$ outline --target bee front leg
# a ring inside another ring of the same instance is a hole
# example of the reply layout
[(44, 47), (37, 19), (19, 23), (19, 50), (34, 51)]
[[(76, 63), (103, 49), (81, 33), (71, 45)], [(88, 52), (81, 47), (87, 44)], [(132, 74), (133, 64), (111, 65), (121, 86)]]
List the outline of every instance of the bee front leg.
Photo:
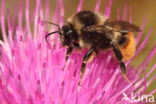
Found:
[(128, 82), (130, 83), (131, 81), (128, 80), (126, 76), (126, 72), (127, 74), (126, 70), (125, 63), (122, 61), (123, 57), (120, 51), (115, 43), (111, 42), (111, 44), (113, 48), (114, 54), (115, 52), (116, 57), (119, 61), (121, 72), (123, 76), (127, 81)]
[(67, 62), (69, 56), (73, 50), (74, 47), (79, 48), (80, 48), (79, 45), (80, 44), (74, 43), (67, 49), (65, 61)]
[(73, 49), (74, 45), (71, 45), (67, 50), (66, 55), (65, 62), (67, 62), (68, 58), (71, 53)]
[(67, 50), (65, 58), (65, 64), (62, 69), (63, 71), (64, 69), (66, 64), (68, 60), (69, 55), (72, 53), (74, 47), (79, 48), (79, 44), (75, 43), (73, 43)]
[(83, 62), (81, 66), (81, 68), (80, 72), (81, 70), (80, 75), (80, 79), (79, 84), (80, 86), (81, 82), (83, 76), (85, 72), (86, 63), (92, 60), (95, 55), (97, 52), (96, 48), (95, 47), (91, 47), (89, 51), (87, 52), (83, 58)]
[(65, 63), (62, 69), (64, 71), (65, 66), (68, 60), (68, 58), (72, 51), (74, 47), (74, 44), (72, 44), (67, 50), (65, 58)]

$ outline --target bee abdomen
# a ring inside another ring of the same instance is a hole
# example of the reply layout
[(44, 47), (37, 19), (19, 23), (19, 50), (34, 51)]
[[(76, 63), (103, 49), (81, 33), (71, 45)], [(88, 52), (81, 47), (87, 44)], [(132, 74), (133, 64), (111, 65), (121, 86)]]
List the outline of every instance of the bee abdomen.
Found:
[(130, 60), (134, 55), (136, 49), (135, 40), (135, 39), (132, 33), (130, 32), (128, 33), (129, 37), (129, 40), (126, 41), (128, 41), (125, 47), (119, 47), (119, 49), (121, 52), (123, 56), (123, 60), (126, 61)]

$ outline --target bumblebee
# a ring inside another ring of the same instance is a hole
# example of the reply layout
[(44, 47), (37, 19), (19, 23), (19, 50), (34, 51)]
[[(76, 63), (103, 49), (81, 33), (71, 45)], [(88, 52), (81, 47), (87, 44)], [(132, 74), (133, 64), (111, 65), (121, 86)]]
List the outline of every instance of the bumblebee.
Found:
[(64, 46), (68, 47), (65, 60), (67, 61), (69, 56), (74, 48), (82, 49), (83, 48), (87, 48), (88, 52), (84, 55), (81, 67), (80, 80), (81, 80), (85, 71), (86, 63), (90, 61), (100, 51), (105, 51), (108, 49), (112, 49), (119, 63), (122, 75), (126, 78), (126, 68), (124, 62), (125, 61), (130, 60), (133, 56), (135, 52), (135, 39), (132, 32), (139, 32), (140, 28), (137, 26), (126, 21), (119, 20), (111, 21), (108, 19), (102, 14), (96, 12), (88, 11), (80, 11), (65, 21), (64, 25), (60, 28), (60, 26), (56, 24), (52, 23), (50, 24), (57, 26), (59, 31), (55, 31), (47, 34), (45, 38), (47, 42), (48, 35), (49, 36), (53, 34), (58, 33), (60, 34), (60, 40), (63, 46)]

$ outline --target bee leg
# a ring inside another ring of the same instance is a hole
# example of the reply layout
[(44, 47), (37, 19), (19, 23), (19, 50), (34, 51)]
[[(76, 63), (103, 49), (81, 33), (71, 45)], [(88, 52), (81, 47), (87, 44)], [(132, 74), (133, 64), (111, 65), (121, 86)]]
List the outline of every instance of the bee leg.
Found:
[(74, 46), (72, 44), (68, 49), (66, 53), (65, 61), (67, 62), (68, 58), (72, 51)]
[(123, 57), (120, 51), (116, 45), (115, 43), (111, 42), (111, 44), (113, 48), (113, 50), (116, 56), (119, 61), (121, 72), (123, 76), (126, 80), (126, 81), (130, 83), (131, 81), (127, 79), (126, 75), (127, 71), (126, 73), (126, 68), (124, 62), (122, 61)]
[(73, 43), (67, 50), (65, 59), (65, 63), (62, 69), (63, 71), (64, 69), (69, 56), (71, 53), (73, 49), (74, 45)]
[(80, 48), (79, 44), (75, 43), (74, 43), (67, 49), (65, 61), (67, 62), (68, 58), (72, 51), (74, 47), (79, 48)]
[(81, 70), (80, 75), (80, 79), (79, 84), (80, 86), (81, 82), (83, 76), (85, 72), (86, 63), (89, 61), (91, 61), (91, 60), (94, 56), (96, 52), (97, 54), (97, 52), (96, 48), (92, 47), (93, 48), (89, 48), (91, 49), (87, 52), (83, 58), (83, 62), (81, 66), (81, 68), (80, 72)]

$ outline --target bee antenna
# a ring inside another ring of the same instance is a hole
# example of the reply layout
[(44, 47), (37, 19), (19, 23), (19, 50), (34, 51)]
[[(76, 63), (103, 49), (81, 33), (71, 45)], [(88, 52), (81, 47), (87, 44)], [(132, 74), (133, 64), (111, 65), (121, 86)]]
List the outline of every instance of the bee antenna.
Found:
[(48, 42), (47, 38), (51, 35), (57, 33), (61, 34), (60, 30), (61, 30), (60, 26), (59, 25), (48, 21), (44, 21), (45, 24), (48, 24), (46, 23), (56, 26), (58, 29), (58, 31), (55, 31), (47, 34), (45, 38), (46, 42)]
[(48, 21), (44, 21), (45, 25), (47, 23), (53, 25), (57, 27), (60, 32), (60, 26), (59, 25)]
[(60, 31), (53, 31), (55, 32), (48, 33), (45, 37), (46, 42), (48, 43), (48, 42), (47, 38), (51, 35), (57, 33), (61, 34)]

